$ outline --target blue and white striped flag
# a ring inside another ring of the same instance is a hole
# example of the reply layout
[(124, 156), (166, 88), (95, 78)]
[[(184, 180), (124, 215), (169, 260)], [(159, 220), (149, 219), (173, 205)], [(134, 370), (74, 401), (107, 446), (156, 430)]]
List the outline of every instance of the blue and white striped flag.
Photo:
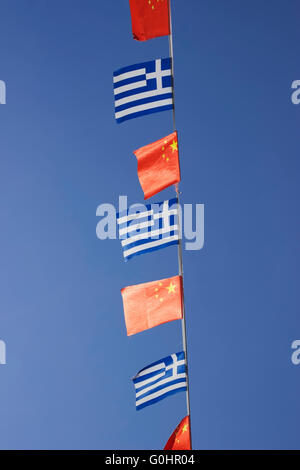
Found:
[(120, 213), (117, 216), (117, 223), (119, 227), (119, 236), (123, 250), (123, 255), (126, 261), (134, 256), (160, 249), (170, 245), (179, 244), (178, 209), (177, 199), (174, 198), (163, 202), (146, 205), (142, 204), (136, 204), (130, 207), (130, 209)]
[(178, 392), (187, 390), (187, 380), (185, 354), (183, 351), (171, 355), (151, 364), (142, 370), (132, 379), (134, 383), (136, 394), (136, 409), (138, 410), (155, 403), (169, 396)]
[(118, 123), (130, 119), (140, 116), (173, 108), (173, 92), (172, 83), (171, 58), (164, 58), (125, 67), (118, 70), (113, 73), (113, 77), (115, 104), (115, 117)]

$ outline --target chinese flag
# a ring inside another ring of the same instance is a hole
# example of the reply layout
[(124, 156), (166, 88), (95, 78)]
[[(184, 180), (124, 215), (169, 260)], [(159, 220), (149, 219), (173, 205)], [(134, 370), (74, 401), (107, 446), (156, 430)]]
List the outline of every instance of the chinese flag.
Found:
[(138, 162), (138, 175), (140, 183), (144, 193), (144, 200), (152, 196), (171, 185), (180, 182), (180, 172), (178, 150), (177, 131), (155, 142), (141, 148), (135, 151), (134, 152)]
[(133, 38), (140, 41), (144, 41), (153, 38), (168, 35), (170, 34), (169, 17), (169, 0), (129, 0), (131, 12)]
[(123, 301), (125, 320), (128, 336), (151, 328), (170, 321), (177, 320), (182, 318), (182, 283), (181, 276), (177, 276), (169, 278), (126, 287), (121, 290)]
[(179, 424), (175, 430), (170, 437), (166, 445), (165, 444), (164, 450), (191, 450), (190, 435), (190, 423), (189, 416), (186, 416)]

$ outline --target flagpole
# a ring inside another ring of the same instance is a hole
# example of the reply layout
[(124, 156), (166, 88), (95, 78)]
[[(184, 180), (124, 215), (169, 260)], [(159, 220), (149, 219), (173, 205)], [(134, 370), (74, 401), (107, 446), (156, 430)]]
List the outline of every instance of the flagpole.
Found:
[[(186, 400), (187, 414), (189, 417), (190, 422), (189, 429), (191, 449), (192, 449), (191, 419), (190, 398), (189, 375), (188, 366), (187, 343), (186, 322), (186, 318), (184, 297), (183, 274), (183, 268), (182, 245), (182, 229), (181, 212), (179, 209), (178, 214), (178, 226), (179, 232), (178, 255), (178, 268), (179, 274), (182, 279), (182, 303), (183, 317), (181, 321), (182, 329), (182, 335), (183, 349), (185, 353), (187, 374), (187, 383)], [(174, 80), (174, 65), (173, 42), (172, 28), (171, 5), (171, 0), (169, 0), (169, 22), (170, 26), (169, 45), (169, 52), (171, 60), (171, 64), (173, 87), (173, 130), (176, 131), (175, 108)], [(175, 187), (176, 194), (178, 206), (179, 208), (180, 203), (178, 183), (174, 185)]]

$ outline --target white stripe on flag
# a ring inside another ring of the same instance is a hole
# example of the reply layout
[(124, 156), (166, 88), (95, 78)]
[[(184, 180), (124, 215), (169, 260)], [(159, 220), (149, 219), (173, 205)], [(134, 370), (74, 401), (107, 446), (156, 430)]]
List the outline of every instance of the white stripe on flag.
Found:
[(162, 362), (158, 364), (156, 364), (156, 365), (143, 370), (138, 373), (134, 378), (135, 379), (159, 370), (165, 369), (165, 364), (166, 363)]
[(136, 402), (136, 406), (138, 406), (146, 402), (165, 394), (168, 393), (168, 392), (179, 388), (186, 387), (187, 383), (186, 381), (184, 382), (182, 382), (174, 384), (171, 386), (163, 389), (157, 392), (147, 396), (137, 401)]
[[(174, 225), (172, 226), (168, 226), (161, 229), (154, 230), (149, 232), (147, 232), (133, 236), (130, 237), (124, 240), (122, 240), (121, 245), (124, 246), (128, 245), (138, 240), (144, 239), (153, 238), (160, 235), (161, 234), (167, 233), (174, 230), (178, 230), (178, 225)], [(153, 220), (151, 225), (155, 225), (154, 224)], [(120, 236), (121, 234), (121, 229), (120, 231)]]
[(163, 372), (155, 375), (150, 378), (140, 382), (136, 383), (134, 383), (135, 389), (138, 390), (142, 387), (148, 384), (149, 383), (151, 383), (164, 376), (165, 376), (165, 371)]
[(159, 107), (162, 106), (171, 105), (173, 104), (173, 100), (174, 99), (170, 98), (168, 99), (160, 100), (158, 101), (144, 104), (135, 106), (115, 113), (116, 120), (123, 117), (129, 114), (132, 114), (136, 112), (141, 112), (141, 111)]
[(113, 77), (113, 82), (116, 83), (120, 81), (138, 76), (145, 74), (146, 76), (146, 69), (144, 68), (140, 69), (139, 69), (123, 73)]
[[(154, 225), (154, 221), (152, 220), (144, 222), (142, 222), (137, 224), (131, 225), (119, 230), (119, 235), (123, 235), (127, 233), (129, 233), (133, 231), (145, 228), (150, 227)], [(167, 228), (169, 232), (169, 227), (167, 227)], [(149, 232), (145, 232), (146, 235)], [(134, 238), (133, 236), (132, 238)]]
[(173, 381), (179, 379), (187, 377), (185, 373), (181, 373), (183, 374), (173, 375), (167, 378), (163, 379), (158, 382), (147, 387), (137, 392), (136, 393), (136, 397), (138, 397), (149, 391), (154, 389), (162, 385)]
[(124, 92), (129, 91), (133, 89), (139, 88), (147, 86), (147, 82), (144, 80), (142, 81), (140, 81), (117, 87), (117, 88), (114, 89), (114, 95), (116, 95)]
[(117, 223), (120, 224), (136, 219), (142, 218), (153, 215), (153, 210), (149, 210), (147, 211), (146, 211), (138, 213), (130, 214), (117, 219)]
[(179, 235), (178, 234), (159, 240), (158, 240), (151, 242), (146, 242), (143, 244), (134, 247), (123, 252), (123, 255), (125, 258), (132, 254), (149, 249), (150, 248), (158, 246), (169, 242), (174, 241), (179, 239)]
[(172, 87), (164, 87), (166, 88), (159, 89), (143, 92), (133, 95), (117, 100), (115, 100), (115, 107), (117, 107), (130, 102), (146, 98), (160, 95), (166, 93), (172, 93)]

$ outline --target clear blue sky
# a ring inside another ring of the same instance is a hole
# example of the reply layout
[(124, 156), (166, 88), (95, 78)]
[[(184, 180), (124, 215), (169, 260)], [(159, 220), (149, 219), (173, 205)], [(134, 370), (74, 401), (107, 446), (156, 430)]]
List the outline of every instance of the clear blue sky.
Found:
[[(142, 193), (137, 178), (133, 150), (172, 132), (171, 112), (158, 113), (116, 125), (113, 113), (112, 72), (124, 66), (169, 55), (167, 37), (139, 43), (132, 39), (128, 0), (0, 0), (0, 79), (7, 83), (7, 105), (0, 105), (0, 211), (1, 215), (0, 336), (7, 344), (7, 366), (0, 366), (0, 448), (9, 449), (97, 448), (102, 449), (162, 449), (171, 432), (185, 414), (185, 396), (181, 393), (136, 413), (132, 376), (144, 366), (182, 348), (180, 322), (175, 322), (126, 338), (120, 287), (172, 276), (178, 272), (176, 246), (124, 262), (119, 241), (100, 241), (96, 236), (96, 207), (103, 202), (117, 203), (119, 195), (128, 195), (129, 202), (142, 202)], [(185, 285), (190, 368), (193, 445), (199, 449), (300, 448), (299, 433), (300, 411), (300, 368), (291, 363), (291, 342), (300, 338), (299, 295), (300, 256), (299, 247), (300, 107), (291, 104), (291, 82), (300, 78), (299, 44), (300, 38), (300, 12), (298, 0), (226, 0), (173, 0), (177, 128), (180, 134), (183, 203), (205, 203), (205, 247), (199, 252), (184, 252)], [(167, 189), (153, 200), (174, 197), (173, 189)]]

